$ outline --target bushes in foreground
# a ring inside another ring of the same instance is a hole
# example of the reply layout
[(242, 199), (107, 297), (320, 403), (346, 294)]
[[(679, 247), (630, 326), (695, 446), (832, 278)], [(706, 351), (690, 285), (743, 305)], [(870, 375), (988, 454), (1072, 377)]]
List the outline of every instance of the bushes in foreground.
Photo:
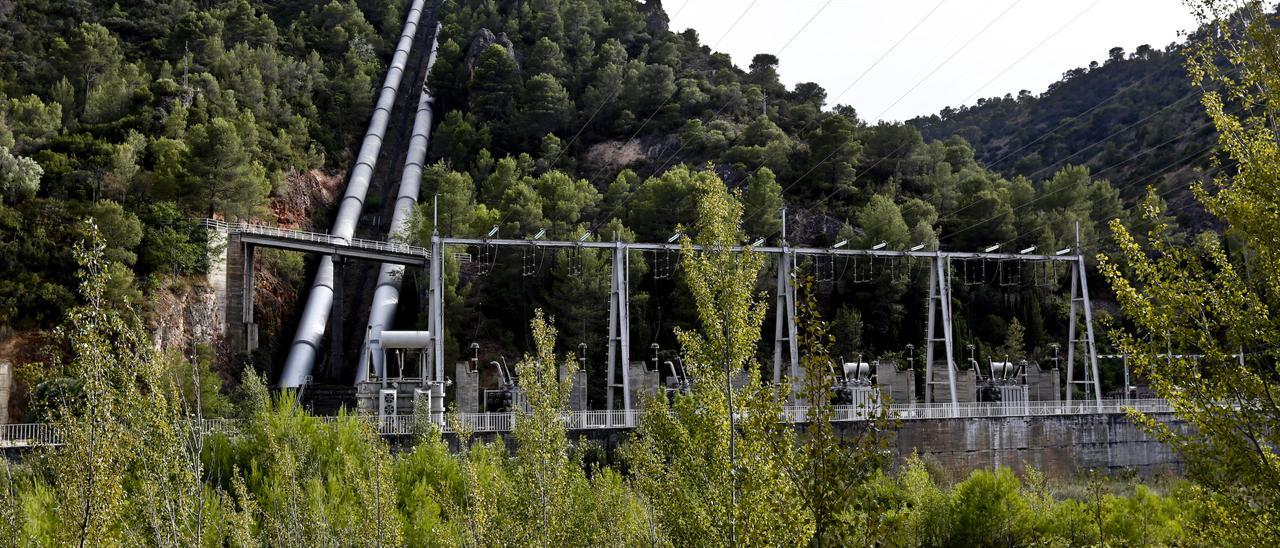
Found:
[[(199, 359), (189, 369), (156, 356), (137, 318), (128, 310), (100, 305), (107, 282), (102, 239), (95, 230), (76, 254), (82, 265), (82, 306), (74, 309), (64, 335), (74, 357), (60, 371), (75, 382), (54, 408), (64, 445), (47, 449), (0, 477), (0, 539), (10, 545), (320, 546), (359, 545), (715, 546), (832, 545), (948, 546), (1109, 544), (1136, 545), (1187, 543), (1181, 524), (1198, 513), (1145, 490), (1123, 495), (1105, 495), (1099, 486), (1077, 500), (1053, 497), (1034, 473), (1025, 484), (1009, 470), (979, 471), (952, 487), (942, 486), (915, 457), (897, 474), (884, 473), (876, 443), (839, 444), (829, 436), (829, 413), (817, 413), (803, 436), (777, 421), (782, 399), (750, 375), (760, 370), (752, 355), (764, 309), (745, 280), (755, 280), (761, 261), (732, 259), (724, 250), (740, 239), (741, 206), (719, 180), (707, 175), (699, 181), (704, 194), (699, 223), (683, 243), (686, 268), (700, 275), (693, 292), (700, 316), (699, 329), (679, 332), (694, 389), (667, 402), (652, 400), (619, 465), (586, 465), (584, 444), (571, 444), (563, 420), (576, 358), (554, 354), (556, 331), (539, 310), (531, 324), (537, 351), (515, 365), (530, 409), (516, 417), (513, 452), (501, 442), (475, 442), (456, 419), (457, 451), (423, 419), (411, 449), (394, 452), (367, 417), (343, 414), (330, 421), (303, 413), (289, 394), (270, 398), (263, 382), (250, 371), (233, 401), (239, 422), (229, 433), (202, 435), (190, 427), (204, 409)], [(826, 338), (820, 328), (805, 328), (806, 368), (820, 375)], [(829, 383), (810, 383), (801, 394), (813, 401), (830, 401)], [(747, 370), (748, 382), (730, 399), (724, 374)], [(690, 238), (699, 238), (709, 251), (692, 252)]]
[[(729, 532), (713, 526), (694, 539), (654, 518), (655, 511), (668, 503), (644, 497), (634, 484), (642, 479), (610, 467), (585, 467), (574, 452), (552, 468), (536, 469), (547, 460), (531, 460), (502, 443), (475, 441), (455, 452), (437, 431), (427, 431), (411, 449), (396, 453), (372, 431), (371, 422), (349, 414), (327, 422), (298, 410), (291, 399), (284, 396), (257, 410), (239, 435), (210, 437), (203, 454), (202, 546), (289, 545), (379, 545), (442, 546), (539, 545), (588, 546), (728, 544)], [(1020, 478), (1009, 469), (977, 470), (956, 485), (943, 485), (920, 458), (912, 457), (894, 473), (876, 473), (856, 490), (855, 502), (834, 518), (852, 524), (869, 522), (860, 512), (875, 507), (878, 527), (847, 538), (859, 545), (916, 546), (1137, 546), (1197, 544), (1187, 526), (1197, 508), (1178, 503), (1180, 486), (1167, 496), (1143, 486), (1115, 488), (1091, 481), (1083, 498), (1062, 498), (1034, 470)], [(48, 470), (35, 459), (32, 464), (13, 466), (3, 477), (4, 545), (53, 545), (76, 537), (79, 524), (65, 518)], [(107, 525), (103, 538), (156, 540), (145, 520), (125, 515)], [(558, 474), (555, 497), (544, 497), (537, 487), (538, 474)], [(765, 502), (739, 513), (745, 518), (780, 510)], [(147, 504), (136, 500), (132, 512), (146, 512)], [(126, 483), (126, 498), (140, 496)], [(195, 522), (178, 528), (195, 534)], [(197, 511), (180, 514), (195, 521)], [(707, 519), (692, 513), (684, 519)]]

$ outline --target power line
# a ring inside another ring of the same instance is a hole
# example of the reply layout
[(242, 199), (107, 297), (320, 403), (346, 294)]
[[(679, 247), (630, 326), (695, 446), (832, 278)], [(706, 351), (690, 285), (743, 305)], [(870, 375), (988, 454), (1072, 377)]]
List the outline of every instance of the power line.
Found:
[[(1178, 199), (1184, 202), (1176, 207), (1171, 203), (1166, 203), (1165, 214), (1170, 214), (1181, 213), (1198, 204), (1193, 193)], [(1081, 249), (1101, 243), (1107, 236), (1104, 232), (1100, 232), (1081, 244)], [(1128, 208), (1122, 213), (1110, 216), (1099, 221), (1101, 223), (1106, 223), (1119, 218), (1128, 213), (1132, 213), (1136, 206)], [(1238, 162), (1233, 162), (1208, 171), (1205, 175), (1223, 170), (1238, 164)], [(1177, 189), (1176, 188), (1156, 195), (1162, 197)]]
[[(583, 132), (590, 124), (604, 107), (616, 97), (623, 87), (620, 84), (611, 96), (600, 104), (588, 119), (578, 130), (568, 144), (566, 144), (556, 156), (548, 165), (554, 165), (563, 155), (577, 140)], [(673, 18), (679, 15), (693, 0), (687, 0), (671, 17)], [(737, 20), (740, 20), (756, 3), (754, 0), (742, 13)], [(737, 24), (736, 20), (730, 30)]]
[[(625, 86), (620, 83), (609, 97), (600, 103), (580, 128), (575, 133), (569, 142), (565, 144), (552, 160), (546, 164), (552, 167), (572, 146), (603, 109), (615, 99)], [(753, 0), (740, 14), (721, 37), (717, 40), (717, 44), (727, 36), (756, 4), (760, 0)], [(513, 212), (509, 210), (498, 222), (499, 227), (507, 222)], [(671, 17), (677, 16), (694, 0), (687, 0)], [(665, 106), (665, 102), (647, 118), (645, 124)], [(670, 95), (666, 101), (670, 101)]]
[[(856, 85), (894, 51), (921, 26), (937, 12), (948, 0), (941, 0), (927, 13), (920, 19), (889, 48), (885, 51), (852, 82), (830, 101), (835, 103)], [(818, 118), (816, 117), (809, 120), (798, 130), (793, 133), (797, 135), (803, 134)], [(764, 161), (750, 170), (751, 173), (757, 171), (764, 165)], [(779, 118), (787, 118), (780, 114), (779, 114)]]
[(1016, 60), (969, 95), (959, 102), (962, 105), (979, 93), (1028, 57), (1079, 19), (1086, 13), (1090, 11), (1099, 4), (1103, 0), (1095, 0), (1095, 1), (1066, 22), (1055, 31), (1033, 47)]
[(1137, 121), (1120, 129), (1064, 158), (1044, 167), (1029, 175), (1028, 178), (1034, 179), (1038, 175), (1055, 167), (1059, 167), (1065, 162), (1077, 156), (1090, 149), (1099, 145), (1120, 134), (1141, 124), (1183, 102), (1189, 99), (1196, 97), (1199, 90), (1194, 90), (1176, 101), (1165, 106)]
[[(828, 7), (835, 0), (828, 0), (801, 28), (798, 32), (793, 35), (775, 55), (780, 55), (795, 39), (806, 28), (816, 19), (818, 15)], [(675, 95), (673, 92), (649, 115), (641, 125), (630, 137), (628, 141), (634, 140), (654, 117), (668, 104)], [(728, 34), (728, 30), (720, 39), (710, 47), (713, 51)], [(742, 18), (741, 16), (730, 26), (729, 31), (733, 29)], [(748, 11), (756, 3), (754, 2), (748, 7)], [(742, 15), (746, 14), (745, 10)]]
[[(969, 225), (959, 230), (944, 235), (940, 240), (953, 237), (1000, 218), (1014, 213), (1027, 207), (1072, 188), (1073, 187), (1063, 187), (1042, 195), (1010, 209)], [(1130, 187), (1138, 182), (1162, 173), (1178, 164), (1197, 158), (1214, 149), (1215, 145), (1211, 145), (1195, 155), (1181, 158), (1163, 168), (1142, 178), (1136, 178), (1126, 184), (1115, 187), (1116, 191)], [(1148, 154), (1165, 145), (1181, 138), (1180, 136), (1158, 145), (1151, 147), (1128, 159), (1113, 165), (1099, 172), (1105, 171), (1126, 163), (1139, 156)], [(1205, 129), (1202, 127), (1195, 130)]]
[[(967, 48), (1023, 0), (1015, 0), (987, 24), (941, 62), (897, 99), (877, 115), (877, 119), (881, 118), (891, 109), (912, 93), (921, 85), (935, 74), (944, 66)], [(782, 190), (784, 194), (815, 171), (818, 167), (831, 159), (841, 148), (837, 147), (803, 174)], [(889, 154), (895, 154), (905, 147), (905, 142)], [(885, 156), (873, 164), (872, 168), (884, 161), (889, 156)], [(820, 203), (833, 196), (834, 193), (819, 202)], [(932, 11), (927, 15), (932, 15)]]
[(925, 16), (920, 19), (887, 50), (884, 52), (851, 83), (834, 98), (832, 100), (833, 103), (842, 97), (855, 86), (893, 52), (924, 23), (934, 15), (948, 0), (940, 0)]
[(1067, 117), (1050, 131), (1042, 134), (1036, 139), (1018, 148), (999, 157), (988, 165), (988, 169), (992, 169), (1002, 161), (1036, 144), (1083, 117), (1119, 98), (1124, 93), (1144, 83), (1160, 72), (1153, 70), (1137, 81), (1117, 90), (1109, 96), (1095, 104), (1088, 109), (1075, 115)]
[[(895, 42), (893, 44), (889, 49), (883, 52), (868, 68), (863, 70), (863, 73), (859, 74), (858, 78), (855, 78), (853, 83), (852, 81), (849, 86), (845, 87), (845, 90), (840, 92), (840, 95), (836, 95), (836, 101), (846, 94), (851, 88), (855, 86), (869, 73), (875, 68), (894, 51), (903, 43), (906, 39), (915, 33), (916, 29), (920, 28), (925, 21), (933, 17), (933, 14), (938, 12), (938, 9), (942, 8), (942, 5), (947, 3), (947, 0), (941, 0), (936, 4), (934, 4), (932, 9), (927, 13), (925, 13), (923, 18), (916, 20), (915, 24)], [(949, 60), (953, 58), (967, 47), (979, 36), (983, 33), (994, 24), (999, 20), (1005, 16), (1014, 5), (1019, 4), (1021, 0), (1016, 0), (1008, 8), (994, 19), (989, 22), (986, 27), (985, 27), (975, 35), (967, 42), (962, 46), (954, 52), (952, 52), (951, 56), (946, 61), (942, 61), (944, 65)], [(664, 169), (666, 169), (668, 164), (673, 160), (675, 160), (677, 155), (683, 150), (685, 149), (685, 143), (681, 143), (680, 147), (677, 147), (676, 151), (670, 156), (668, 156), (668, 159), (663, 161), (663, 163), (658, 165), (658, 168), (653, 170), (653, 172), (649, 174), (649, 177), (654, 177), (654, 175), (660, 173)], [(827, 5), (831, 4), (831, 1), (827, 1), (827, 4), (823, 4), (822, 8), (818, 8), (818, 13), (814, 13), (813, 17), (808, 20), (801, 29), (794, 34), (788, 41), (787, 39), (786, 45), (783, 45), (783, 49), (786, 49), (786, 46), (790, 46), (792, 41), (794, 41), (796, 36), (799, 36), (799, 33), (804, 31), (805, 28), (809, 26), (809, 24), (813, 22), (823, 10), (827, 8)], [(613, 210), (609, 211), (609, 214), (604, 216), (605, 217), (601, 219), (606, 219), (610, 218), (620, 210), (622, 206), (624, 206), (631, 201), (631, 198), (635, 196), (635, 193), (631, 193), (631, 195), (629, 196), (619, 204), (613, 207)], [(790, 184), (782, 191), (783, 195), (786, 195), (786, 191), (792, 187), (798, 182), (809, 174), (809, 173), (805, 173), (805, 175), (801, 175), (801, 178)], [(727, 106), (731, 103), (727, 102), (723, 105), (716, 112), (716, 114), (713, 114), (713, 119), (718, 117)], [(924, 79), (927, 79), (937, 72), (937, 68), (930, 73), (922, 79), (922, 81), (918, 82), (915, 87), (919, 87), (920, 83), (923, 83)], [(840, 149), (832, 150), (832, 154), (827, 156), (827, 159), (822, 160), (819, 164), (821, 164), (828, 160)], [(813, 123), (813, 120), (810, 120), (810, 122), (806, 123), (804, 128), (800, 128), (802, 133), (804, 129), (808, 129), (809, 125)], [(764, 164), (759, 164), (753, 171), (758, 170)], [(914, 90), (914, 86), (912, 90), (904, 93), (904, 97)], [(809, 170), (809, 172), (812, 173), (814, 168)], [(687, 200), (687, 197), (684, 199)]]
[[(1039, 175), (1052, 168), (1061, 167), (1065, 161), (1073, 158), (1090, 149), (1108, 141), (1117, 135), (1131, 129), (1182, 102), (1196, 95), (1196, 89), (1178, 100), (1125, 127), (1110, 134), (1078, 150), (1074, 153), (1060, 160), (1054, 162), (1030, 174), (1026, 177), (1033, 180)], [(982, 200), (975, 200), (962, 207), (950, 212), (938, 220), (953, 219), (961, 212), (965, 211)]]
[[(1160, 72), (1152, 71), (1142, 78), (1135, 82), (1118, 90), (1105, 99), (1097, 103), (1085, 111), (1067, 118), (1053, 129), (1034, 140), (998, 158), (989, 164), (984, 165), (988, 170), (995, 171), (994, 167), (1007, 158), (1033, 145), (1054, 134), (1071, 123), (1086, 115), (1119, 98), (1123, 93), (1144, 83)], [(976, 200), (956, 210), (950, 212), (939, 220), (951, 218), (979, 202)], [(1090, 145), (1086, 149), (1106, 141), (1115, 135), (1128, 129), (1124, 128)], [(1034, 177), (1045, 170), (1041, 169), (1030, 176)], [(1053, 167), (1062, 161), (1058, 161), (1048, 167)], [(1186, 100), (1185, 96), (1174, 103)], [(1188, 94), (1194, 96), (1194, 90)], [(1173, 104), (1165, 106), (1167, 110)], [(1074, 154), (1063, 160), (1076, 156)], [(1139, 120), (1135, 125), (1145, 120)]]
[[(1176, 168), (1185, 167), (1207, 153), (1213, 151), (1216, 147), (1212, 145), (1196, 154), (1178, 159), (1140, 178), (1136, 178), (1130, 182), (1115, 189), (1120, 190), (1130, 187), (1138, 182), (1151, 180), (1164, 175)], [(1022, 238), (1048, 227), (1044, 223), (1037, 227), (1021, 233), (1002, 243), (1001, 245), (1015, 242)], [(1130, 212), (1137, 204), (1119, 213), (1099, 220), (1094, 223), (1104, 223)], [(1162, 197), (1182, 188), (1176, 186), (1156, 195)], [(1220, 166), (1210, 170), (1206, 175), (1224, 169)], [(996, 216), (976, 224), (980, 225), (1000, 217)], [(967, 230), (977, 225), (971, 225), (963, 230)], [(962, 232), (958, 230), (955, 234)]]
[[(807, 29), (812, 23), (834, 0), (827, 0), (784, 44), (775, 55), (779, 55), (793, 43), (795, 39)], [(632, 192), (606, 215), (598, 217), (589, 231), (593, 232), (616, 213), (635, 196), (637, 192)], [(681, 142), (680, 146), (654, 169), (649, 174), (650, 178), (662, 172), (679, 154), (686, 147), (686, 143)], [(713, 120), (719, 117), (722, 112), (732, 104), (733, 100), (729, 99), (711, 116)], [(648, 118), (651, 119), (664, 106), (665, 102)], [(639, 133), (639, 129), (632, 137)]]
[(925, 76), (876, 116), (879, 119), (917, 89), (921, 85), (935, 74), (939, 70), (963, 51), (991, 27), (1000, 20), (1015, 7), (1023, 1), (1021, 0), (1015, 0), (1008, 6), (977, 33), (968, 39), (961, 47), (956, 50), (948, 57), (936, 66)]
[[(1189, 129), (1171, 139), (1148, 148), (1122, 161), (1113, 164), (1093, 173), (1093, 177), (1129, 162), (1141, 156), (1152, 152), (1166, 145), (1179, 140), (1195, 132), (1210, 128), (1215, 124), (1211, 121), (1200, 126)], [(1035, 198), (1017, 206), (1007, 213), (1003, 212), (965, 227), (960, 230), (947, 234), (942, 238), (949, 238), (996, 219), (1007, 214), (1012, 213), (1064, 191), (1071, 187), (1064, 187), (1046, 194)], [(1125, 184), (1115, 187), (1117, 191), (1129, 188), (1138, 182), (1163, 173), (1181, 163), (1185, 163), (1198, 158), (1215, 149), (1216, 145), (1212, 144), (1193, 155), (1181, 158), (1142, 178), (1137, 178)], [(964, 209), (962, 208), (939, 220), (954, 219), (955, 214)]]

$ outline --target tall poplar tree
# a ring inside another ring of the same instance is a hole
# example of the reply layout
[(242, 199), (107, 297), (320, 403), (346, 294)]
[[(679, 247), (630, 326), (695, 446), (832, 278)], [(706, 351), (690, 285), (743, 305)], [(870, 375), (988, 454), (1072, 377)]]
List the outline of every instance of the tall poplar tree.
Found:
[[(1116, 261), (1100, 256), (1102, 270), (1115, 290), (1128, 325), (1112, 335), (1138, 374), (1149, 380), (1156, 393), (1167, 399), (1189, 428), (1176, 428), (1145, 415), (1141, 422), (1186, 458), (1188, 476), (1198, 485), (1193, 502), (1202, 508), (1196, 525), (1203, 537), (1226, 545), (1266, 545), (1280, 535), (1280, 344), (1280, 192), (1275, 179), (1280, 170), (1280, 128), (1274, 115), (1280, 108), (1280, 58), (1274, 56), (1280, 35), (1259, 1), (1244, 5), (1216, 0), (1188, 0), (1188, 5), (1207, 28), (1194, 39), (1187, 65), (1194, 84), (1205, 90), (1202, 101), (1218, 132), (1220, 162), (1229, 170), (1194, 188), (1203, 205), (1226, 225), (1226, 238), (1206, 232), (1192, 245), (1182, 245), (1159, 218), (1163, 212), (1152, 199), (1142, 205), (1150, 227), (1145, 246), (1117, 220), (1111, 224), (1122, 253)], [(1165, 355), (1203, 355), (1200, 359)]]

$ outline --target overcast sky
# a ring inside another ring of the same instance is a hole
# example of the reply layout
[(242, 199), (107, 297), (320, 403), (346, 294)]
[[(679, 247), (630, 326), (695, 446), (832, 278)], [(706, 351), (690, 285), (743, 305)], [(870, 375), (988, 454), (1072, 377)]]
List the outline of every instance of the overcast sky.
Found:
[(1039, 94), (1067, 70), (1105, 59), (1109, 49), (1118, 45), (1130, 52), (1145, 43), (1159, 49), (1181, 39), (1179, 32), (1193, 28), (1196, 23), (1180, 0), (663, 0), (673, 30), (696, 29), (703, 43), (732, 56), (734, 63), (745, 69), (755, 53), (772, 53), (779, 56), (783, 83), (815, 81), (828, 90), (828, 106), (840, 103), (853, 105), (864, 120), (899, 120), (935, 113), (944, 107), (975, 103), (976, 99), (1027, 90)]

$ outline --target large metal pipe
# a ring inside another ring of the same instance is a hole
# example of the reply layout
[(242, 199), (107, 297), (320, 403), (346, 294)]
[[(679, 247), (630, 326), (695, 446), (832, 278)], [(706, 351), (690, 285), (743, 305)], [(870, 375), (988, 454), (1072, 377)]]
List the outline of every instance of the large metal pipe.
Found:
[[(424, 88), (420, 96), (410, 141), (389, 230), (388, 239), (392, 241), (407, 234), (413, 211), (417, 204), (432, 124), (434, 98), (426, 87), (424, 77)], [(393, 323), (400, 296), (400, 285), (405, 269), (403, 265), (382, 263), (369, 314), (367, 333), (369, 338), (377, 338), (377, 333), (394, 328)], [(374, 370), (380, 379), (385, 376), (384, 359), (380, 353), (370, 353), (361, 351), (354, 381), (359, 382), (367, 377), (370, 358), (374, 363)], [(438, 40), (433, 40), (425, 71), (429, 75), (437, 57)], [(440, 28), (438, 23), (435, 35), (438, 36)], [(366, 338), (365, 345), (370, 343)]]
[[(356, 225), (361, 214), (375, 164), (381, 149), (388, 122), (417, 31), (425, 0), (414, 0), (408, 14), (395, 52), (385, 78), (369, 125), (331, 231), (333, 236), (349, 241), (354, 235)], [(322, 257), (279, 383), (281, 387), (291, 388), (302, 385), (312, 370), (334, 301), (334, 267), (332, 257)]]

